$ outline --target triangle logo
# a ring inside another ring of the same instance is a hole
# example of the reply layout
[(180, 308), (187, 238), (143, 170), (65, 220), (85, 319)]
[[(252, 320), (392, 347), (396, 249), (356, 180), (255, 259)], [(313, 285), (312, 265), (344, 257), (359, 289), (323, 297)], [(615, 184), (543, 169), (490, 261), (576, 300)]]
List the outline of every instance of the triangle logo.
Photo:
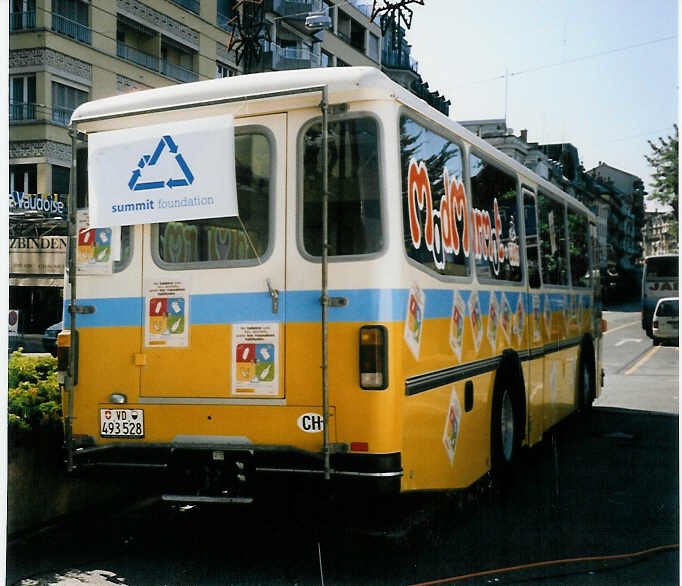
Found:
[[(167, 187), (171, 189), (175, 187), (179, 187), (191, 185), (194, 180), (194, 176), (184, 159), (181, 153), (178, 152), (178, 147), (170, 135), (164, 135), (151, 155), (147, 154), (143, 155), (138, 161), (137, 168), (133, 170), (128, 186), (131, 191), (139, 191), (163, 188)], [(182, 175), (182, 178), (170, 178), (166, 181), (161, 180), (151, 181), (141, 181), (142, 177), (142, 170), (156, 165), (161, 155), (166, 149), (175, 158), (178, 168)]]

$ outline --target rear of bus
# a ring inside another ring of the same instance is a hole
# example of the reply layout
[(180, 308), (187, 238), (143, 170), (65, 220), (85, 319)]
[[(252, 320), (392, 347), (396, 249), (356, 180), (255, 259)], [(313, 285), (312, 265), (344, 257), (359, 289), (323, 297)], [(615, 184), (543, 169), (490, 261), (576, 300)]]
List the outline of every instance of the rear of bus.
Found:
[[(201, 154), (190, 149), (192, 126), (211, 126), (212, 115), (234, 113), (234, 152), (238, 216), (125, 225), (117, 229), (83, 227), (78, 244), (80, 262), (76, 280), (77, 382), (64, 396), (64, 410), (72, 435), (74, 468), (107, 468), (117, 481), (122, 471), (149, 470), (162, 472), (164, 499), (188, 502), (249, 502), (258, 490), (278, 478), (297, 478), (309, 483), (327, 476), (370, 493), (401, 490), (400, 406), (401, 392), (397, 359), (402, 321), (398, 321), (390, 279), (400, 271), (387, 260), (389, 240), (382, 141), (387, 128), (379, 102), (347, 102), (346, 112), (329, 121), (329, 200), (328, 443), (323, 440), (321, 281), (321, 121), (318, 94), (297, 95), (294, 109), (284, 97), (249, 105), (249, 116), (239, 118), (241, 106), (227, 105), (207, 113), (199, 108), (173, 109), (178, 102), (202, 103), (204, 87), (239, 96), (247, 94), (249, 79), (273, 81), (275, 91), (282, 89), (285, 77), (270, 73), (191, 84), (173, 89), (167, 100), (161, 89), (125, 97), (127, 110), (142, 110), (148, 93), (164, 113), (130, 121), (115, 98), (83, 106), (73, 115), (81, 131), (88, 132), (90, 185), (99, 165), (112, 165), (111, 158), (93, 160), (93, 135), (130, 128), (136, 135), (150, 133), (148, 144), (131, 146), (122, 191), (158, 202), (172, 200), (184, 187), (178, 183), (201, 175)], [(374, 72), (336, 72), (336, 81), (354, 77), (348, 87), (360, 87), (363, 76), (381, 76)], [(155, 168), (167, 159), (170, 187), (156, 186)], [(300, 86), (313, 86), (315, 71), (301, 72)], [(120, 241), (120, 247), (104, 250), (110, 240)], [(78, 176), (83, 184), (83, 155)], [(157, 135), (148, 130), (161, 122)], [(185, 135), (178, 129), (184, 124), (190, 127)], [(216, 170), (227, 173), (229, 162)]]
[(642, 281), (642, 327), (649, 337), (653, 337), (652, 330), (652, 320), (654, 311), (659, 300), (666, 297), (673, 297), (678, 295), (679, 287), (679, 256), (675, 254), (667, 255), (652, 256), (645, 258)]

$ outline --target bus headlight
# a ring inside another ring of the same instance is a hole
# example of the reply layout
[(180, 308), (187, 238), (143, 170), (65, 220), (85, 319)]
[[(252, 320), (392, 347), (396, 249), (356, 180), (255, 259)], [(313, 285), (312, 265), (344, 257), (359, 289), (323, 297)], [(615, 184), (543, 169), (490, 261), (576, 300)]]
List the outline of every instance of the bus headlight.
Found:
[(360, 330), (359, 361), (360, 383), (360, 388), (368, 390), (382, 390), (388, 388), (387, 347), (387, 340), (388, 336), (386, 327), (378, 325), (362, 326)]

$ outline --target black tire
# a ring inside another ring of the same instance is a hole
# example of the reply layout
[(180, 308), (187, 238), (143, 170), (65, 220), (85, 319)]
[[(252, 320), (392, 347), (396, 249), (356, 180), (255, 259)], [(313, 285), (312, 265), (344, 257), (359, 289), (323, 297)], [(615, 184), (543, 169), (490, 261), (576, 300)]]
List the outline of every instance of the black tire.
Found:
[(581, 351), (578, 374), (578, 408), (581, 413), (586, 414), (590, 412), (595, 396), (595, 376), (593, 362), (588, 354), (589, 350), (589, 346), (585, 346)]
[(521, 427), (520, 414), (521, 410), (512, 388), (505, 384), (494, 390), (492, 405), (491, 430), (491, 474), (493, 481), (499, 484), (506, 484), (519, 454), (521, 442)]
[(653, 337), (653, 345), (656, 346), (660, 345), (661, 344), (661, 340), (659, 338), (655, 337)]

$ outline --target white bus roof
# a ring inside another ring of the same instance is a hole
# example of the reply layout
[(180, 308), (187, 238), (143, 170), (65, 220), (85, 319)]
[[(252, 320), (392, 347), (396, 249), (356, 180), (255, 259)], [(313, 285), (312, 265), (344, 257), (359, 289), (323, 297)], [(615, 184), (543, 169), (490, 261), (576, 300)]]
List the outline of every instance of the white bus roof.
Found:
[(318, 68), (251, 74), (175, 85), (130, 93), (92, 101), (81, 105), (72, 113), (71, 122), (81, 132), (93, 132), (115, 128), (113, 120), (127, 117), (151, 115), (186, 108), (204, 108), (228, 102), (237, 102), (243, 97), (244, 103), (258, 101), (262, 104), (269, 98), (290, 96), (286, 107), (274, 102), (271, 113), (290, 109), (317, 106), (320, 102), (319, 88), (327, 86), (329, 104), (366, 100), (395, 100), (444, 126), (461, 137), (480, 151), (512, 168), (528, 181), (554, 196), (566, 198), (572, 207), (593, 216), (589, 209), (577, 200), (446, 116), (392, 80), (376, 67), (343, 67), (339, 68)]

